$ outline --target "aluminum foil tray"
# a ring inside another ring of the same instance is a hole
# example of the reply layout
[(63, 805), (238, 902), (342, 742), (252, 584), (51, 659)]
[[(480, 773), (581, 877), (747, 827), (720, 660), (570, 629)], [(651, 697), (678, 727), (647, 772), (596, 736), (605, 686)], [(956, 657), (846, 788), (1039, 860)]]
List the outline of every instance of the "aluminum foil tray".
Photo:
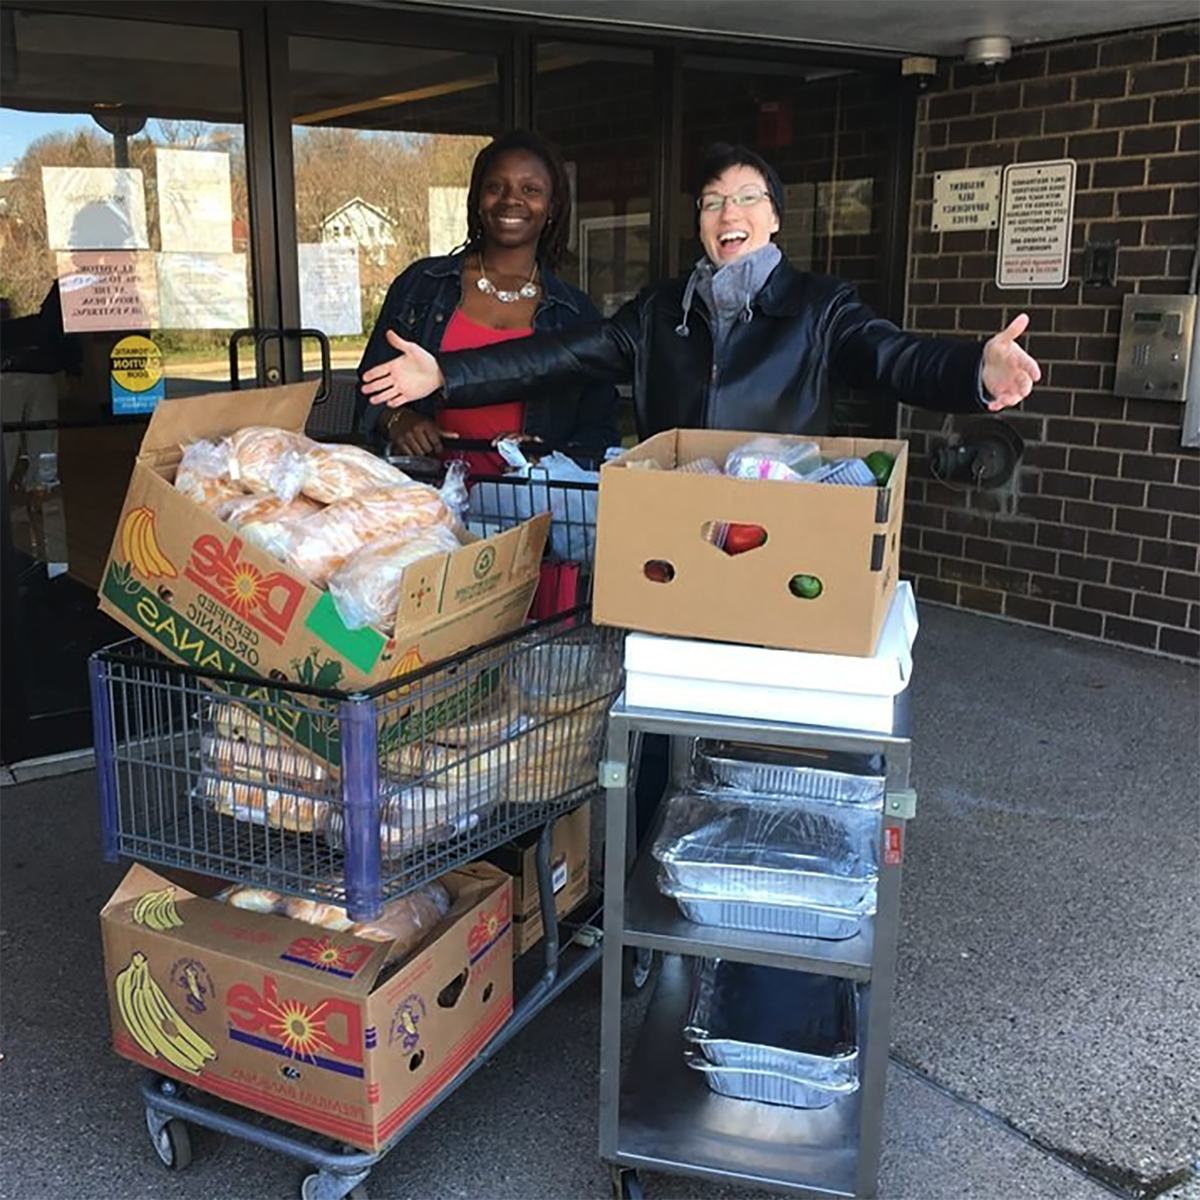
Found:
[(806, 750), (793, 750), (701, 739), (695, 745), (692, 762), (693, 781), (699, 790), (730, 791), (766, 796), (802, 798), (837, 803), (882, 807), (886, 783), (882, 757)]
[(846, 979), (716, 959), (697, 959), (684, 1037), (690, 1044), (684, 1055), (689, 1066), (703, 1072), (709, 1089), (730, 1097), (798, 1108), (824, 1108), (858, 1088), (857, 989)]
[(852, 807), (829, 806), (818, 802), (787, 802), (700, 796), (682, 793), (666, 801), (663, 822), (651, 850), (660, 865), (659, 886), (668, 895), (684, 894), (724, 901), (749, 901), (759, 904), (807, 905), (861, 911), (864, 897), (873, 892), (877, 878), (881, 814)]
[(732, 1070), (776, 1074), (826, 1088), (839, 1088), (858, 1079), (858, 1006), (856, 985), (844, 978), (712, 958), (695, 959), (690, 1000), (684, 1036), (711, 1065)]
[(680, 893), (673, 896), (684, 916), (697, 924), (802, 937), (813, 937), (825, 940), (841, 940), (855, 936), (860, 930), (864, 920), (873, 915), (875, 910), (875, 890), (873, 884), (868, 893), (864, 894), (860, 911), (801, 905), (771, 904), (740, 900), (727, 901)]
[(772, 1072), (718, 1067), (707, 1061), (702, 1055), (690, 1053), (685, 1055), (688, 1066), (703, 1072), (708, 1087), (715, 1093), (735, 1099), (752, 1101), (801, 1109), (817, 1109), (827, 1107), (858, 1089), (858, 1078), (830, 1085), (807, 1081)]

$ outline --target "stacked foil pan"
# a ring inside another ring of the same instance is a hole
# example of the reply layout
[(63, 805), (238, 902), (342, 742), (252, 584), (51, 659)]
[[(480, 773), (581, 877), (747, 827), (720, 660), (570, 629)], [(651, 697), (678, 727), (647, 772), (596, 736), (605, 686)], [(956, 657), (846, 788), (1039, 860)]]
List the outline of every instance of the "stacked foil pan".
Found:
[(709, 1088), (720, 1095), (796, 1108), (823, 1108), (854, 1092), (859, 1086), (857, 1036), (857, 992), (849, 980), (715, 959), (699, 959), (696, 964), (685, 1036), (689, 1045), (684, 1054), (689, 1067), (702, 1072)]
[(659, 888), (677, 902), (685, 916), (698, 923), (798, 936), (840, 939), (854, 936), (875, 908), (884, 778), (877, 760), (856, 757), (742, 748), (730, 743), (700, 742), (693, 763), (691, 787), (669, 797), (653, 852), (659, 863)]

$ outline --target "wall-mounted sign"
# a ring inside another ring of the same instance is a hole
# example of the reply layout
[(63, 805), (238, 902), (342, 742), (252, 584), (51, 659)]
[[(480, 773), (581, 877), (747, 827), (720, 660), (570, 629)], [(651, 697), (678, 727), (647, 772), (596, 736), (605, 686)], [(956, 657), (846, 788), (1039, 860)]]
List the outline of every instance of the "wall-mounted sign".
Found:
[(165, 384), (161, 353), (154, 342), (142, 335), (131, 335), (118, 341), (111, 351), (111, 390), (114, 415), (146, 414), (152, 411), (165, 394)]
[(931, 226), (933, 232), (950, 232), (962, 230), (995, 228), (999, 220), (1001, 167), (938, 172), (934, 176), (934, 198)]
[(1031, 288), (1061, 288), (1067, 284), (1072, 227), (1076, 171), (1074, 159), (1005, 166), (1003, 174), (1003, 196), (1000, 240), (995, 283), (1002, 289)]

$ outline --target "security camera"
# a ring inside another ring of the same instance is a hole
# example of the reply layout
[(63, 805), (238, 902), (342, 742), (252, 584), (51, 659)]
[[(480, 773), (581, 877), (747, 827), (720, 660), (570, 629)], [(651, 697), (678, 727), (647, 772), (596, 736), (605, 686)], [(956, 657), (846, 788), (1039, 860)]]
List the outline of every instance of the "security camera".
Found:
[(984, 36), (966, 40), (963, 56), (966, 63), (992, 69), (1011, 59), (1011, 40), (1005, 36)]
[(927, 90), (932, 81), (936, 77), (938, 68), (938, 61), (935, 57), (918, 56), (904, 57), (901, 61), (901, 77), (911, 77), (915, 78), (917, 86), (922, 91)]

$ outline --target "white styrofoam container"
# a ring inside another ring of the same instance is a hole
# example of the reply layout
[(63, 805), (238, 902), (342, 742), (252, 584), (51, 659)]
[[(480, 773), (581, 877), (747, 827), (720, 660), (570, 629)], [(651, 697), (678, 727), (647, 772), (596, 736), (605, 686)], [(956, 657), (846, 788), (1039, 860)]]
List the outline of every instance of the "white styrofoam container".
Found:
[(627, 634), (625, 652), (626, 683), (625, 698), (628, 707), (775, 720), (785, 722), (886, 733), (892, 731), (895, 699), (909, 684), (912, 671), (912, 648), (918, 629), (916, 606), (910, 583), (900, 581), (873, 656), (859, 657), (771, 649), (636, 633)]

